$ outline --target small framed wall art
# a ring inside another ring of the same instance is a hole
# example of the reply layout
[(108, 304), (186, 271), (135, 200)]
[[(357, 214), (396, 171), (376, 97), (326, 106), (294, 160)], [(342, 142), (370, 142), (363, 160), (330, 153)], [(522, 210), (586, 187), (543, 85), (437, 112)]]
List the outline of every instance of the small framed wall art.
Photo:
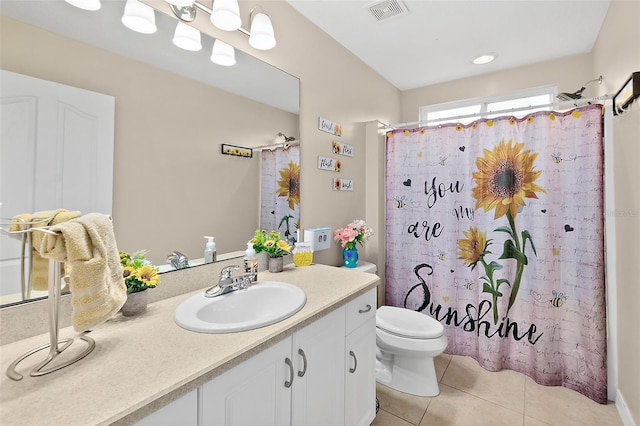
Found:
[(252, 158), (252, 148), (247, 148), (236, 146), (226, 144), (222, 144), (221, 153), (226, 155), (237, 156), (247, 158)]

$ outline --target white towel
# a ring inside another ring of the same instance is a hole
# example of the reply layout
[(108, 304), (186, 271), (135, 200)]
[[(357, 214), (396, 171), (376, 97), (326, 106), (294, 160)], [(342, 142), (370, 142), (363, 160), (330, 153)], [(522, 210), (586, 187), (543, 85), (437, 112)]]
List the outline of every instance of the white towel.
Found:
[(72, 322), (76, 331), (82, 332), (93, 328), (115, 315), (126, 301), (126, 289), (111, 220), (107, 215), (91, 213), (49, 228), (59, 235), (45, 234), (39, 249), (41, 256), (63, 262), (70, 266), (70, 287), (73, 307)]

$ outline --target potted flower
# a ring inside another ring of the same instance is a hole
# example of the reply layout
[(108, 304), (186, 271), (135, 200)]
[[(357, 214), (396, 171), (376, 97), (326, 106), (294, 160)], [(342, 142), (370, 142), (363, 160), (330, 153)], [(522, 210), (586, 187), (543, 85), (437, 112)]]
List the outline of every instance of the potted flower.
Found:
[(155, 288), (160, 281), (158, 274), (158, 268), (145, 258), (145, 251), (137, 251), (133, 255), (124, 252), (120, 252), (120, 262), (123, 269), (123, 275), (125, 284), (127, 291), (127, 300), (121, 310), (124, 316), (129, 316), (135, 315), (145, 311), (147, 304), (147, 295), (146, 290), (149, 288)]
[(278, 232), (272, 231), (268, 233), (264, 230), (256, 230), (256, 231), (252, 240), (253, 247), (257, 254), (264, 252), (269, 256), (269, 272), (281, 272), (283, 269), (283, 257), (291, 252), (291, 246), (284, 240), (283, 240)]
[(352, 268), (356, 268), (358, 261), (358, 254), (356, 244), (357, 243), (363, 246), (363, 244), (373, 233), (372, 229), (366, 226), (365, 222), (362, 220), (355, 220), (343, 228), (337, 228), (334, 232), (334, 239), (341, 244), (343, 251), (343, 263), (345, 267)]

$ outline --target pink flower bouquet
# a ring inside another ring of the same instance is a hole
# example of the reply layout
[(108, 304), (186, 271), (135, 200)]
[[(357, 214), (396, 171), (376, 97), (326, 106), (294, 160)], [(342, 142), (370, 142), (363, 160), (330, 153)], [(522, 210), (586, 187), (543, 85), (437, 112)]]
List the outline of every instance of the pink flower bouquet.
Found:
[(366, 226), (365, 222), (362, 220), (356, 220), (343, 228), (337, 228), (334, 232), (334, 239), (341, 244), (342, 248), (353, 249), (357, 241), (361, 246), (373, 233), (372, 229)]

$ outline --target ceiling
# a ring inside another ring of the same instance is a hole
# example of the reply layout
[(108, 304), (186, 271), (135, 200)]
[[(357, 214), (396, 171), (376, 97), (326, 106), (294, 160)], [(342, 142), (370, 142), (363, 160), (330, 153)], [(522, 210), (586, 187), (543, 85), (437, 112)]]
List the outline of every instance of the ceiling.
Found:
[[(609, 0), (506, 0), (499, 1), (477, 0), (472, 1), (446, 0), (352, 0), (348, 1), (326, 0), (287, 0), (289, 4), (399, 89), (406, 90), (573, 55), (590, 52), (596, 40), (609, 6)], [(398, 10), (392, 2), (402, 3), (409, 12), (378, 21), (369, 9), (369, 5), (376, 5), (379, 13)], [(497, 59), (486, 65), (473, 65), (472, 59), (488, 52), (497, 53)]]

